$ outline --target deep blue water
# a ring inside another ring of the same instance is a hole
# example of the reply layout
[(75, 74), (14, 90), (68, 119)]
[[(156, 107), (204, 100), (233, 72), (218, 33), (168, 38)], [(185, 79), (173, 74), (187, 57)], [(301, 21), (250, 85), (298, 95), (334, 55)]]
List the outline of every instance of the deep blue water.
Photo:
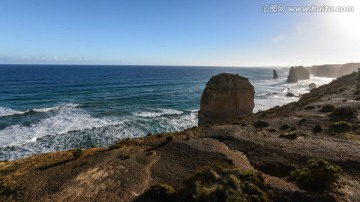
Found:
[[(112, 144), (115, 140), (123, 138), (143, 136), (149, 133), (157, 133), (183, 130), (197, 125), (197, 112), (202, 91), (210, 77), (222, 72), (235, 73), (248, 78), (255, 87), (256, 95), (254, 111), (267, 109), (276, 105), (281, 105), (298, 99), (296, 98), (285, 98), (289, 86), (296, 93), (306, 93), (308, 82), (290, 85), (285, 83), (287, 70), (281, 68), (277, 69), (280, 78), (272, 81), (272, 69), (266, 68), (191, 67), (145, 66), (81, 66), (69, 65), (65, 66), (57, 65), (0, 65), (0, 160), (9, 159), (15, 159), (34, 154), (77, 147), (104, 146)], [(319, 85), (328, 82), (328, 80), (316, 79), (311, 81)]]

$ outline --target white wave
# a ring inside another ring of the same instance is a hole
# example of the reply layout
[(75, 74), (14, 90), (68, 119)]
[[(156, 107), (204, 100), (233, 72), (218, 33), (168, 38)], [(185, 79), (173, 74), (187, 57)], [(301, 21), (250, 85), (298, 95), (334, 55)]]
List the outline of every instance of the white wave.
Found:
[(194, 126), (197, 126), (198, 118), (198, 110), (191, 110), (191, 112), (188, 112), (180, 116), (178, 116), (170, 118), (163, 118), (160, 122), (161, 127), (165, 128), (167, 132), (174, 131), (179, 131), (184, 130), (188, 128), (190, 128)]
[(9, 108), (3, 107), (0, 106), (0, 117), (9, 116), (21, 114), (23, 114), (27, 111), (20, 111)]
[(163, 115), (179, 115), (183, 113), (183, 112), (178, 110), (172, 109), (155, 109), (157, 110), (142, 112), (137, 112), (132, 114), (135, 116), (146, 118), (152, 118), (159, 117)]
[(35, 112), (45, 112), (56, 111), (60, 110), (64, 108), (74, 108), (79, 106), (79, 104), (66, 104), (62, 105), (53, 107), (45, 108), (36, 108), (32, 110)]
[(61, 110), (56, 112), (53, 116), (42, 120), (29, 126), (17, 125), (10, 126), (0, 131), (0, 147), (14, 146), (34, 142), (39, 138), (46, 136), (56, 136), (60, 135), (65, 134), (71, 131), (81, 131), (86, 129), (90, 129), (112, 125), (115, 125), (123, 123), (121, 121), (102, 119), (93, 117), (85, 111), (77, 108), (62, 108)]

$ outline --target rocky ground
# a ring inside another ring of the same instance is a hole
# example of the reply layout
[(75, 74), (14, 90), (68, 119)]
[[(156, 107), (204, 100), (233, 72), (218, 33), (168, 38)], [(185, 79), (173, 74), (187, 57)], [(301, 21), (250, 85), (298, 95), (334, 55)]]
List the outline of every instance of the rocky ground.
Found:
[[(327, 85), (315, 89), (301, 98), (298, 102), (275, 108), (233, 121), (225, 124), (194, 128), (181, 132), (148, 136), (143, 138), (123, 140), (108, 148), (95, 148), (85, 149), (80, 158), (73, 158), (73, 151), (64, 151), (38, 155), (15, 161), (0, 163), (0, 200), (5, 201), (17, 200), (24, 201), (86, 201), (90, 200), (105, 201), (141, 201), (142, 195), (152, 184), (167, 184), (179, 190), (184, 187), (183, 181), (204, 166), (213, 165), (232, 165), (244, 171), (253, 170), (263, 173), (268, 191), (268, 201), (360, 201), (360, 135), (358, 129), (360, 125), (357, 113), (354, 118), (341, 117), (352, 125), (352, 130), (342, 133), (336, 133), (329, 129), (337, 121), (329, 117), (330, 112), (320, 112), (325, 105), (332, 105), (336, 108), (349, 107), (354, 110), (360, 110), (360, 100), (357, 83), (357, 73), (340, 78)], [(340, 166), (343, 170), (340, 180), (331, 186), (328, 190), (320, 192), (313, 192), (298, 187), (289, 177), (290, 171), (304, 166), (307, 159), (320, 158)], [(322, 130), (314, 134), (313, 129), (318, 124)]]

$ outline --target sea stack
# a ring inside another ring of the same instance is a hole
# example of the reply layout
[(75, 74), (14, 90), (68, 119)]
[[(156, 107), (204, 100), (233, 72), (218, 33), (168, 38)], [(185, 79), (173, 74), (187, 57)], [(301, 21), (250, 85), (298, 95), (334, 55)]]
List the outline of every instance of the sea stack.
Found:
[(295, 67), (291, 67), (289, 71), (289, 74), (287, 79), (287, 83), (297, 83), (298, 81), (296, 74)]
[(273, 79), (278, 79), (278, 75), (276, 71), (277, 70), (273, 70)]
[(295, 83), (299, 81), (297, 80), (305, 80), (310, 79), (310, 74), (308, 70), (304, 67), (303, 66), (299, 66), (297, 67), (292, 67), (290, 68), (288, 77), (287, 82), (290, 83)]
[(201, 97), (200, 105), (200, 109), (198, 115), (198, 125), (201, 126), (208, 125), (216, 123), (221, 123), (242, 117), (243, 116), (252, 114), (254, 106), (254, 89), (253, 85), (249, 82), (247, 78), (242, 77), (237, 74), (222, 73), (218, 75), (214, 76), (208, 81)]

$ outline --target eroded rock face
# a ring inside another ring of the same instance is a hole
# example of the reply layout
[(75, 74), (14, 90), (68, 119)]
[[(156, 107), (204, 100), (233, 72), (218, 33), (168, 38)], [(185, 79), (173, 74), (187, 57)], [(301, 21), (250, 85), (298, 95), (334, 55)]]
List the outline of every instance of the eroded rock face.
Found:
[(200, 103), (200, 108), (198, 118), (198, 125), (201, 126), (217, 123), (220, 123), (238, 118), (242, 116), (252, 114), (254, 106), (254, 88), (247, 78), (236, 75), (225, 73), (223, 73), (212, 77), (207, 83), (202, 95)]
[(304, 67), (303, 66), (299, 66), (297, 67), (292, 67), (290, 68), (288, 77), (287, 82), (290, 83), (295, 83), (299, 81), (297, 80), (305, 80), (310, 79), (310, 74), (308, 70)]
[(278, 79), (278, 75), (276, 71), (277, 70), (273, 70), (273, 79)]

